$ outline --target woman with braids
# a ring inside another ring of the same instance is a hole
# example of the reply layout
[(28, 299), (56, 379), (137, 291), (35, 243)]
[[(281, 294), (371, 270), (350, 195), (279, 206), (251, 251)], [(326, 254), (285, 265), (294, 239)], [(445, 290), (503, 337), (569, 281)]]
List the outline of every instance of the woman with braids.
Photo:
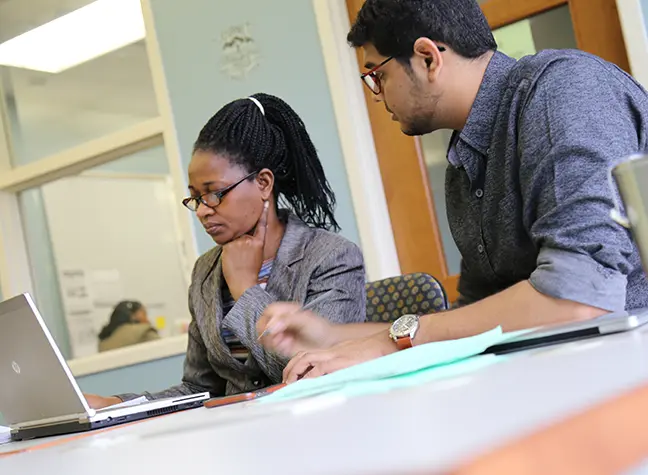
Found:
[[(182, 384), (157, 393), (144, 393), (148, 400), (208, 391), (214, 396), (227, 395), (259, 389), (282, 381), (282, 372), (289, 359), (265, 350), (258, 340), (256, 323), (266, 307), (273, 302), (294, 301), (338, 323), (360, 322), (365, 320), (365, 276), (361, 252), (353, 243), (331, 232), (339, 229), (333, 213), (335, 198), (326, 178), (315, 148), (302, 121), (293, 109), (278, 97), (257, 93), (253, 97), (237, 100), (225, 106), (208, 121), (196, 140), (188, 173), (190, 196), (182, 203), (194, 212), (217, 246), (199, 258), (194, 268), (188, 302), (192, 315)], [(110, 397), (86, 396), (93, 407), (100, 408), (139, 396), (134, 393)]]

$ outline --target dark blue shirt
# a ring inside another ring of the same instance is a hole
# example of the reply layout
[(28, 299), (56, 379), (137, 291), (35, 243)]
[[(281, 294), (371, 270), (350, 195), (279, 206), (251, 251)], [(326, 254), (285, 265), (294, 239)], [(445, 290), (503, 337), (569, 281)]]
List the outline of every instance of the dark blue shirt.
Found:
[(575, 301), (611, 311), (648, 307), (648, 282), (642, 268), (638, 252), (628, 232), (609, 218), (616, 192), (609, 187), (609, 169), (629, 155), (647, 149), (648, 94), (636, 81), (616, 66), (583, 52), (568, 50), (548, 50), (517, 61), (497, 52), (491, 60), (464, 129), (453, 137), (448, 157), (450, 163), (446, 175), (446, 202), (450, 228), (462, 257), (459, 291), (462, 303), (471, 303), (501, 291), (523, 280), (528, 280), (535, 289), (548, 296)]

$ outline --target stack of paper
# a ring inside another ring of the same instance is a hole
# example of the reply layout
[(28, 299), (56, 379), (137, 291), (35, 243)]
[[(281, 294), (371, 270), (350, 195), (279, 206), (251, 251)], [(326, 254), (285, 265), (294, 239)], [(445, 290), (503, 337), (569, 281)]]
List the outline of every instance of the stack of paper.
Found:
[(122, 402), (108, 407), (108, 409), (114, 409), (118, 408), (129, 407), (141, 404), (148, 402), (148, 399), (144, 396), (140, 396), (140, 397)]
[(144, 396), (140, 396), (140, 397), (120, 403), (103, 408), (102, 411), (108, 410), (112, 410), (121, 408), (134, 406), (148, 402), (148, 399)]
[(10, 427), (0, 426), (0, 445), (10, 442), (11, 440)]
[(259, 400), (260, 403), (289, 400), (333, 392), (348, 396), (389, 391), (396, 388), (417, 385), (437, 379), (461, 375), (502, 360), (503, 356), (485, 355), (474, 358), (486, 349), (508, 337), (503, 336), (502, 329), (498, 327), (490, 331), (469, 338), (425, 344), (364, 363), (317, 378), (301, 380)]

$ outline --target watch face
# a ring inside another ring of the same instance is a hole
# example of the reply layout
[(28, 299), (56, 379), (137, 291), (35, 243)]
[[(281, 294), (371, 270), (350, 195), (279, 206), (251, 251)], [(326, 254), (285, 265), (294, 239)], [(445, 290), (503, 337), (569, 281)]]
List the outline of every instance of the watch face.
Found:
[(413, 330), (415, 330), (418, 324), (418, 317), (414, 315), (404, 315), (394, 322), (392, 326), (392, 334), (396, 337), (402, 337), (410, 335)]

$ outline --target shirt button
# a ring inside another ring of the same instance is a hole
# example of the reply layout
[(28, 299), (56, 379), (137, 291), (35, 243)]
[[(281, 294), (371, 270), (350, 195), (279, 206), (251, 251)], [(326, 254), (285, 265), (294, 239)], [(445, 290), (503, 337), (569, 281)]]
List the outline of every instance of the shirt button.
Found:
[(482, 198), (484, 194), (483, 190), (481, 189), (477, 189), (475, 192), (475, 196), (478, 198)]
[(481, 244), (480, 243), (477, 247), (477, 249), (480, 254), (484, 252), (484, 246)]
[(486, 151), (486, 155), (490, 155), (490, 148), (487, 148)]

